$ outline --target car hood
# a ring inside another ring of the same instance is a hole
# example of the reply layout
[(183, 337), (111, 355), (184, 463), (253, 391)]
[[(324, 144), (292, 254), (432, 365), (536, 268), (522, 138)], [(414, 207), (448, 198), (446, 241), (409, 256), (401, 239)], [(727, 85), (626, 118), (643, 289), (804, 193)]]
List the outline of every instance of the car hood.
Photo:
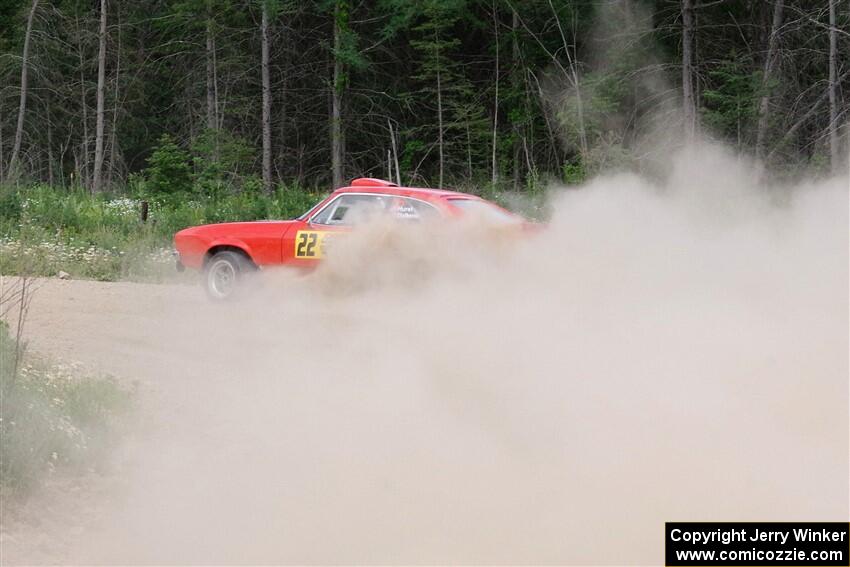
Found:
[(249, 230), (269, 225), (279, 225), (283, 228), (297, 221), (291, 220), (262, 220), (260, 221), (242, 221), (236, 222), (214, 223), (195, 226), (184, 229), (176, 233), (177, 235), (190, 236), (213, 234), (231, 233), (243, 230)]

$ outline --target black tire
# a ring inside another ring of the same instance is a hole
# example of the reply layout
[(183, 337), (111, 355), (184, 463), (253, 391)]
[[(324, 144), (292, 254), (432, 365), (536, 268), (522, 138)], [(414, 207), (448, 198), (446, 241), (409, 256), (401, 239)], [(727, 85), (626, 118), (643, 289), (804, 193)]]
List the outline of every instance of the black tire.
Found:
[(246, 274), (256, 269), (251, 261), (243, 254), (228, 250), (215, 253), (206, 263), (204, 270), (203, 284), (208, 297), (215, 301), (223, 301), (230, 300), (238, 296), (240, 286)]

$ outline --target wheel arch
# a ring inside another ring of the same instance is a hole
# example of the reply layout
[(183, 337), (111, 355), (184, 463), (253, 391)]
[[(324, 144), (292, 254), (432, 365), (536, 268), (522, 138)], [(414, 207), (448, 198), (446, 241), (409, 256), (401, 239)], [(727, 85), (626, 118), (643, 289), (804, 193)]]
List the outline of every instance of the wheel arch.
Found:
[(206, 267), (210, 259), (216, 254), (220, 252), (227, 251), (233, 252), (242, 255), (250, 262), (252, 266), (256, 267), (256, 264), (247, 248), (233, 244), (215, 244), (206, 251), (203, 258), (203, 267)]

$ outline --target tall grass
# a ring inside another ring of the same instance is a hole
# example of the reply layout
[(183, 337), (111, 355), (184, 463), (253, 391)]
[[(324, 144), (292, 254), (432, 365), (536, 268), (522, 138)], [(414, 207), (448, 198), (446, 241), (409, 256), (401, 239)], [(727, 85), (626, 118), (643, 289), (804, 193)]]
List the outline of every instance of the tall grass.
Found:
[(142, 200), (116, 195), (92, 195), (84, 191), (40, 185), (26, 187), (0, 187), (0, 274), (18, 274), (25, 270), (32, 275), (54, 275), (63, 270), (72, 276), (104, 280), (130, 279), (160, 281), (174, 273), (170, 252), (172, 235), (187, 226), (238, 220), (284, 219), (299, 216), (322, 196), (295, 188), (282, 188), (272, 195), (254, 192), (226, 193), (212, 197), (183, 194), (150, 202), (147, 222), (141, 220)]

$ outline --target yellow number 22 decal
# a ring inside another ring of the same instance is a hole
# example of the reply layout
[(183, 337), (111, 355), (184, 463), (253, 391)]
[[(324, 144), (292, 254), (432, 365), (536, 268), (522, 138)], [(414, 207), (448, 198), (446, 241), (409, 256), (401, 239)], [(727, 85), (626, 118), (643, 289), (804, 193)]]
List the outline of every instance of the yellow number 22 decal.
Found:
[(326, 233), (318, 231), (297, 231), (295, 241), (295, 258), (312, 258), (319, 259), (323, 257), (323, 250)]

